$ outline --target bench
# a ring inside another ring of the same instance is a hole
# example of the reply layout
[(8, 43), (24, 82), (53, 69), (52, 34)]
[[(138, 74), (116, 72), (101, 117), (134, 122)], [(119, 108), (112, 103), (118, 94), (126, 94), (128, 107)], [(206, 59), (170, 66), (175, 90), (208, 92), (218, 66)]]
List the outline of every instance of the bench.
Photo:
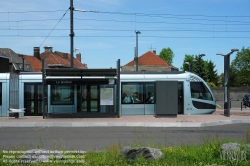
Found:
[(9, 108), (9, 114), (14, 114), (14, 117), (17, 118), (19, 117), (19, 113), (23, 113), (26, 111), (23, 111), (27, 108), (13, 109), (15, 108)]

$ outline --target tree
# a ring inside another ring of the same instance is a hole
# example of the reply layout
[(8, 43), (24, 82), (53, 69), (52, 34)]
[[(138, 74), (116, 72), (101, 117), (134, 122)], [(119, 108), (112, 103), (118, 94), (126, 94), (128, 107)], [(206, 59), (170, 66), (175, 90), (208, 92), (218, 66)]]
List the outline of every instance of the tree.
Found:
[(205, 65), (206, 73), (205, 72), (206, 78), (206, 82), (212, 83), (216, 85), (217, 86), (218, 86), (218, 82), (219, 78), (217, 72), (217, 70), (215, 70), (215, 66), (213, 62), (211, 60), (209, 61), (205, 61)]
[(173, 63), (174, 54), (172, 50), (168, 47), (169, 48), (163, 48), (160, 53), (159, 56), (160, 58), (171, 64)]
[(190, 55), (186, 54), (184, 59), (183, 64), (181, 68), (182, 71), (189, 71), (189, 65), (187, 64), (185, 64), (185, 62), (189, 62), (191, 64), (194, 59), (194, 55)]
[[(215, 70), (215, 66), (213, 62), (211, 60), (209, 61), (205, 61), (197, 55), (188, 55), (186, 54), (184, 59), (183, 64), (181, 68), (181, 70), (185, 71), (189, 71), (189, 65), (187, 64), (185, 64), (185, 62), (189, 62), (190, 65), (192, 65), (192, 73), (194, 73), (198, 75), (204, 80), (212, 85), (218, 86), (219, 76), (218, 78), (217, 70)], [(194, 58), (196, 61), (197, 62), (193, 62)]]
[(231, 86), (249, 86), (250, 84), (250, 79), (249, 75), (250, 71), (250, 50), (248, 46), (248, 48), (244, 48), (244, 46), (236, 55), (235, 59), (232, 62), (230, 68), (230, 81)]

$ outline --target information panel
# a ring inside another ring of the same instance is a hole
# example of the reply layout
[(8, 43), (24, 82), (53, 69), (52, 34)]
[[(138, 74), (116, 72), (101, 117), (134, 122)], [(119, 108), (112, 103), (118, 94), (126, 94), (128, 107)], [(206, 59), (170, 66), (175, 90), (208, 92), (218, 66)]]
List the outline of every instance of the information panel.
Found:
[(113, 105), (113, 88), (100, 88), (100, 105)]

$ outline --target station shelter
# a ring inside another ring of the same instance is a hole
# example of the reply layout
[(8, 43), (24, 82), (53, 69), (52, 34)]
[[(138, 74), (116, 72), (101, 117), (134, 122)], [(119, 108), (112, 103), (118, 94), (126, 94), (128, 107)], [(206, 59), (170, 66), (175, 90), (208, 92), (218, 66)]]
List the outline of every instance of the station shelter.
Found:
[[(43, 69), (42, 78), (42, 108), (44, 108), (42, 112), (44, 118), (57, 117), (100, 117), (119, 117), (119, 103), (118, 105), (119, 97), (119, 81), (120, 71), (116, 69), (86, 69), (64, 68), (59, 69)], [(118, 67), (119, 70), (119, 64)]]

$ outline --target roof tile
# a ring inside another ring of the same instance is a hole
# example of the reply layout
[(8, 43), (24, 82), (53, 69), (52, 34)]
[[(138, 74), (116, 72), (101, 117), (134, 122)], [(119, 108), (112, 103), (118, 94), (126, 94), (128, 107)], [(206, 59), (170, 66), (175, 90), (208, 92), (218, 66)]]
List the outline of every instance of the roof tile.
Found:
[[(151, 51), (149, 51), (145, 53), (139, 57), (138, 58), (138, 62), (139, 66), (172, 66), (172, 65), (162, 59)], [(123, 66), (134, 66), (134, 60), (131, 61), (125, 65)]]

